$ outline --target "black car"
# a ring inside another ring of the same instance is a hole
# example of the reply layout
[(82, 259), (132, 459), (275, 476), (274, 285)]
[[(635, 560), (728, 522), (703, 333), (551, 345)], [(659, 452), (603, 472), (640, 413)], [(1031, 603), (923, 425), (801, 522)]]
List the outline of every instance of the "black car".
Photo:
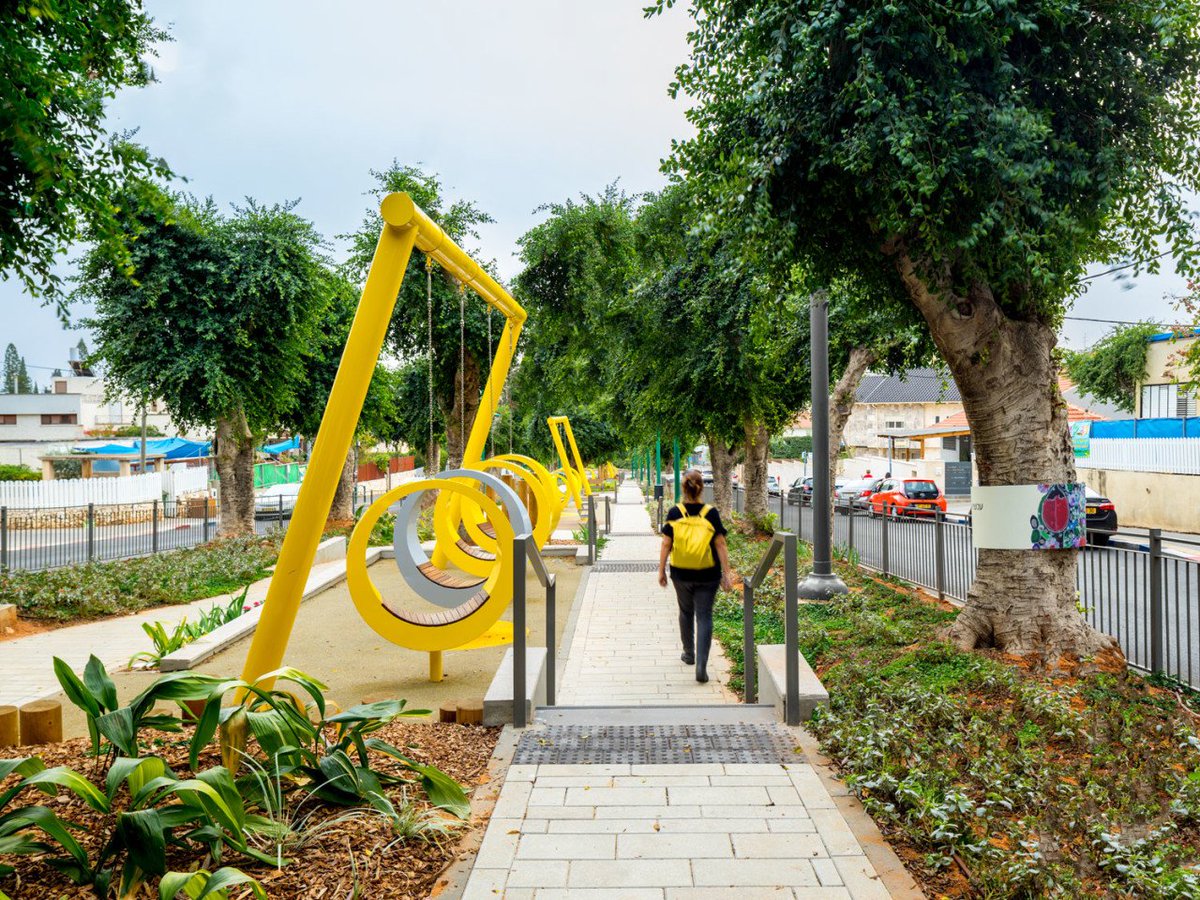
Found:
[(1089, 487), (1086, 490), (1086, 515), (1087, 537), (1089, 543), (1098, 546), (1104, 546), (1108, 544), (1111, 533), (1118, 531), (1118, 517), (1113, 502), (1108, 498), (1098, 494)]
[(797, 478), (787, 490), (787, 499), (789, 504), (796, 505), (810, 505), (813, 488), (813, 477), (809, 477)]

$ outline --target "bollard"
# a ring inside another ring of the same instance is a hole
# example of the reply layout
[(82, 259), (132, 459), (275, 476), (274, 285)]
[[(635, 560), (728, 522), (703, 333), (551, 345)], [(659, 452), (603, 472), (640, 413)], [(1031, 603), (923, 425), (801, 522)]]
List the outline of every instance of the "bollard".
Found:
[(39, 700), (27, 704), (21, 707), (19, 713), (21, 741), (22, 745), (31, 745), (62, 742), (62, 708), (60, 702), (49, 700)]
[(597, 536), (596, 513), (596, 500), (595, 495), (588, 495), (588, 565), (593, 565), (596, 560), (596, 542)]
[(611, 505), (611, 498), (609, 495), (605, 495), (605, 532), (611, 534), (612, 530)]
[(546, 633), (547, 655), (546, 682), (547, 706), (554, 706), (556, 694), (556, 626), (555, 618), (556, 594), (556, 578), (555, 574), (550, 574), (547, 581), (546, 590)]
[(20, 742), (19, 733), (19, 711), (16, 706), (0, 706), (0, 748), (18, 746)]

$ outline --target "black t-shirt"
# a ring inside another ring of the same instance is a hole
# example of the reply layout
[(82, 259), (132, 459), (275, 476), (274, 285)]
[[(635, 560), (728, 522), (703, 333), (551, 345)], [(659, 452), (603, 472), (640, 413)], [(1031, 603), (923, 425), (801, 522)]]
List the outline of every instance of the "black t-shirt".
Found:
[[(718, 582), (721, 577), (720, 561), (715, 546), (715, 538), (727, 534), (716, 507), (710, 507), (706, 517), (714, 529), (712, 553), (715, 565), (709, 568), (701, 569), (688, 569), (671, 566), (671, 577), (682, 581), (695, 582)], [(668, 511), (661, 534), (674, 538), (672, 522), (683, 517), (679, 508), (676, 504)], [(683, 504), (689, 515), (698, 515), (705, 504), (698, 502)]]

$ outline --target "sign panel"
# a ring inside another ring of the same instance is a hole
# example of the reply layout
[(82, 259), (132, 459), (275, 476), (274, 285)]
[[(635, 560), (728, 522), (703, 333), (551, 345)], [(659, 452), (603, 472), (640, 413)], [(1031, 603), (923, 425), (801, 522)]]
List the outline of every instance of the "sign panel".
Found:
[(1075, 458), (1089, 458), (1090, 454), (1091, 421), (1078, 421), (1070, 423), (1070, 431)]
[(1086, 544), (1086, 516), (1085, 487), (1082, 483), (1004, 486), (975, 486), (972, 491), (972, 531), (974, 547), (982, 549), (1033, 550), (1082, 549)]
[(958, 496), (963, 497), (970, 496), (972, 491), (972, 463), (968, 461), (947, 461), (945, 465), (945, 495), (950, 496)]

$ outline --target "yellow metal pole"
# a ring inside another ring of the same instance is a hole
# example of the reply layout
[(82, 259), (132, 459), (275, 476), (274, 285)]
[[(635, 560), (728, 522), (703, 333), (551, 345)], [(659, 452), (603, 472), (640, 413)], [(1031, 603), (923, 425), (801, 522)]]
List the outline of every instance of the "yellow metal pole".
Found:
[(565, 417), (549, 417), (547, 421), (552, 433), (552, 439), (558, 453), (570, 497), (575, 503), (579, 512), (583, 513), (582, 497), (577, 487), (573, 487), (571, 475), (575, 472), (574, 467), (567, 453), (558, 429), (558, 424), (562, 422)]
[(393, 194), (386, 197), (380, 209), (385, 221), (312, 452), (256, 630), (243, 668), (243, 680), (252, 681), (281, 665), (300, 602), (377, 361), (381, 352), (394, 306), (419, 231), (413, 222), (417, 209), (407, 195)]
[(592, 491), (582, 459), (574, 437), (572, 428), (568, 417), (563, 417), (563, 423), (568, 442), (573, 454), (575, 464), (578, 470), (583, 483), (585, 495), (591, 495)]
[(441, 682), (444, 676), (443, 665), (443, 651), (429, 651), (429, 681), (434, 683)]

